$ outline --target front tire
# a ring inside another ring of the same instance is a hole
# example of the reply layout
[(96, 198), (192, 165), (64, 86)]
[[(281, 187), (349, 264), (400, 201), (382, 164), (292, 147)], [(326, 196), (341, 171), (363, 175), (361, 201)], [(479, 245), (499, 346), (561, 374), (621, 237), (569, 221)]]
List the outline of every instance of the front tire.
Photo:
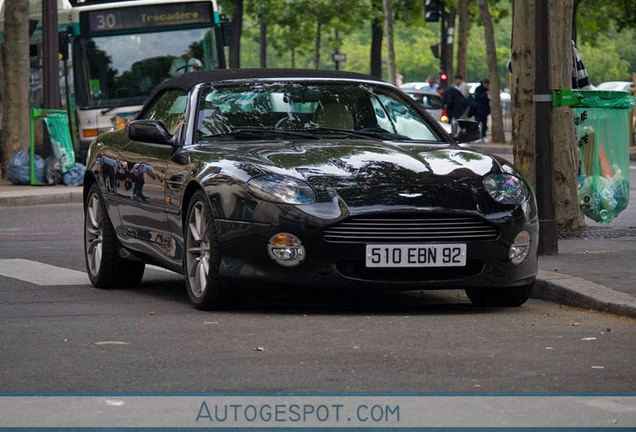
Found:
[(102, 197), (97, 184), (93, 184), (89, 190), (85, 205), (84, 230), (84, 247), (87, 272), (91, 283), (98, 288), (130, 287), (138, 285), (142, 279), (146, 263), (134, 261), (125, 260), (119, 256), (118, 251), (120, 245), (109, 217)]
[(207, 196), (200, 190), (194, 193), (189, 204), (184, 228), (185, 250), (183, 266), (186, 279), (186, 285), (188, 296), (195, 307), (202, 310), (223, 309), (240, 306), (242, 302), (241, 294), (236, 290), (232, 290), (219, 279), (219, 268), (221, 260), (219, 251), (217, 234), (211, 209)]
[(476, 306), (497, 307), (516, 307), (520, 306), (528, 300), (532, 292), (533, 284), (516, 287), (496, 288), (485, 288), (465, 289), (466, 293), (470, 301)]

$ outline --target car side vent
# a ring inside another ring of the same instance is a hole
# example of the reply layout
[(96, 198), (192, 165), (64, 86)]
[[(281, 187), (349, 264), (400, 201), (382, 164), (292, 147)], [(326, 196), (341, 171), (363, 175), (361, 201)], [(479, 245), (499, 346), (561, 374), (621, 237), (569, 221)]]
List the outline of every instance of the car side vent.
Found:
[(497, 228), (488, 224), (484, 221), (471, 217), (455, 217), (413, 218), (351, 218), (326, 228), (323, 232), (324, 240), (334, 242), (386, 242), (473, 241), (493, 240), (498, 238), (499, 232)]

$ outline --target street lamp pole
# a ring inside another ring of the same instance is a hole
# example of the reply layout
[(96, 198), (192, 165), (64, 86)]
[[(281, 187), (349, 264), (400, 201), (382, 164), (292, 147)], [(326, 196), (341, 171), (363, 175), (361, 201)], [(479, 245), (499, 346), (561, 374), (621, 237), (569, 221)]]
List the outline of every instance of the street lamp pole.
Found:
[(43, 32), (43, 72), (42, 76), (43, 86), (43, 108), (57, 109), (61, 108), (60, 97), (59, 74), (59, 52), (58, 29), (57, 2), (48, 0), (42, 0)]
[(554, 180), (553, 147), (551, 130), (552, 104), (552, 93), (550, 87), (550, 34), (548, 0), (536, 0), (535, 7), (535, 61), (535, 92), (534, 96), (535, 108), (535, 176), (540, 228), (539, 241), (539, 255), (550, 255), (558, 253), (558, 245), (554, 198)]

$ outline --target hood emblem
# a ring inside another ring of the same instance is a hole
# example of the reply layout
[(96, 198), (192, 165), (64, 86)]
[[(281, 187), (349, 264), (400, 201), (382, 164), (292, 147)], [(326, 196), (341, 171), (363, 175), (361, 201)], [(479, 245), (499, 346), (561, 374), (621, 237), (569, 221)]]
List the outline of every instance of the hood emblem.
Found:
[(398, 194), (400, 197), (409, 198), (416, 198), (421, 197), (424, 195), (421, 193), (400, 193)]

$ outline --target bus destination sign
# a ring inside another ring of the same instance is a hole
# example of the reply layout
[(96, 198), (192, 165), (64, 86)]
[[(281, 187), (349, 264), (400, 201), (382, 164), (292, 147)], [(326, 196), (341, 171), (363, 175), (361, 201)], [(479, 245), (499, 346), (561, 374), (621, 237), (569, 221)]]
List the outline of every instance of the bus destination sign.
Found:
[(97, 33), (106, 32), (134, 30), (173, 26), (200, 24), (207, 24), (212, 22), (212, 11), (210, 2), (199, 2), (195, 3), (186, 2), (182, 3), (164, 4), (130, 7), (122, 7), (81, 12), (81, 26), (83, 32)]

